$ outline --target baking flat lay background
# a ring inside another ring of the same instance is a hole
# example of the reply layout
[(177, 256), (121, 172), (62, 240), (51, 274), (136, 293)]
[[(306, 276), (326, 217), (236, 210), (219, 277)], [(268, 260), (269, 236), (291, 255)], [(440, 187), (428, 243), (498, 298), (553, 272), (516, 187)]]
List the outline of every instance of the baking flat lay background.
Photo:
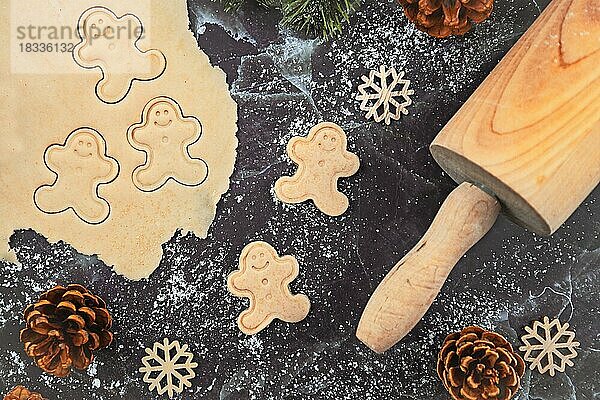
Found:
[[(21, 383), (53, 399), (155, 399), (138, 371), (145, 347), (166, 337), (188, 344), (198, 365), (192, 387), (176, 399), (449, 399), (435, 371), (437, 354), (445, 335), (472, 324), (495, 330), (518, 347), (526, 325), (547, 315), (571, 324), (581, 345), (574, 366), (552, 377), (527, 370), (518, 399), (599, 399), (600, 387), (600, 325), (598, 315), (600, 248), (600, 187), (594, 191), (553, 238), (537, 237), (501, 217), (492, 231), (457, 265), (431, 309), (417, 327), (399, 344), (383, 355), (376, 355), (355, 338), (356, 326), (367, 300), (387, 271), (419, 240), (455, 183), (436, 165), (427, 148), (433, 138), (546, 6), (548, 0), (497, 0), (492, 18), (477, 26), (465, 37), (438, 41), (416, 30), (393, 0), (367, 1), (340, 37), (330, 42), (300, 38), (278, 27), (276, 13), (249, 9), (239, 16), (228, 15), (206, 0), (189, 0), (190, 23), (200, 47), (226, 74), (239, 109), (238, 156), (230, 190), (219, 203), (217, 216), (206, 241), (178, 232), (164, 247), (162, 263), (149, 279), (133, 283), (116, 274), (95, 257), (82, 255), (66, 243), (51, 244), (34, 231), (16, 231), (10, 242), (23, 266), (0, 262), (0, 394)], [(115, 343), (99, 353), (89, 370), (62, 379), (43, 374), (26, 355), (18, 338), (24, 308), (52, 286), (77, 282), (105, 299), (114, 318)], [(349, 149), (361, 158), (361, 169), (355, 176), (342, 180), (339, 188), (350, 197), (350, 209), (340, 218), (329, 218), (317, 210), (311, 202), (287, 206), (276, 199), (273, 190), (275, 180), (296, 170), (284, 151), (291, 136), (306, 135), (311, 127), (324, 119), (341, 125), (348, 135)], [(227, 293), (226, 276), (236, 268), (241, 249), (255, 239), (271, 243), (279, 253), (295, 255), (300, 265), (300, 274), (290, 287), (310, 297), (313, 309), (301, 324), (275, 322), (254, 337), (246, 336), (237, 329), (236, 318), (248, 303)], [(354, 99), (361, 76), (382, 65), (404, 70), (415, 92), (411, 114), (388, 126), (365, 120)]]

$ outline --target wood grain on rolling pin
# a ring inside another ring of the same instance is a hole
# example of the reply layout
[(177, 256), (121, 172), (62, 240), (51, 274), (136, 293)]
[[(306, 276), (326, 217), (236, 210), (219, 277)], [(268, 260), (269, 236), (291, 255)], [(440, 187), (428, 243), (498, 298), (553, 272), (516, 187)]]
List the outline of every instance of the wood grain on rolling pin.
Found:
[(549, 234), (555, 231), (572, 213), (600, 181), (600, 0), (554, 0), (432, 143), (431, 150), (436, 160), (457, 182), (470, 181), (485, 185), (493, 191), (501, 201), (507, 214), (521, 224), (539, 233)]
[(374, 292), (361, 318), (357, 331), (357, 337), (373, 350), (381, 353), (390, 348), (413, 329), (430, 307), (452, 269), (464, 254), (487, 233), (494, 223), (500, 211), (498, 200), (471, 184), (462, 183), (447, 198), (428, 230), (420, 241), (387, 275)]

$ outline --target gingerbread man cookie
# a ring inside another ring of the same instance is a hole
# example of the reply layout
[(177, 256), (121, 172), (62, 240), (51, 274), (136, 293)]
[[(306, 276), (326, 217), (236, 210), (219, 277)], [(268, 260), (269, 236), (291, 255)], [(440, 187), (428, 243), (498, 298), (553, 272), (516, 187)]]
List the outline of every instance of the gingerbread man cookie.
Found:
[(299, 322), (306, 317), (310, 309), (310, 302), (307, 296), (300, 294), (292, 295), (288, 285), (298, 276), (299, 267), (295, 258), (289, 255), (280, 257), (272, 246), (264, 242), (257, 241), (249, 244), (243, 249), (239, 261), (239, 269), (230, 274), (228, 278), (228, 289), (234, 295), (240, 297), (247, 297), (251, 300), (249, 308), (241, 313), (238, 318), (238, 325), (241, 331), (248, 335), (256, 334), (269, 325), (275, 318), (292, 323)]
[(184, 115), (178, 103), (167, 97), (159, 97), (152, 100), (146, 105), (142, 114), (142, 121), (130, 127), (128, 131), (128, 141), (136, 149), (146, 153), (146, 162), (134, 169), (132, 177), (134, 183), (140, 190), (148, 192), (158, 190), (171, 179), (185, 186), (197, 186), (203, 183), (208, 177), (208, 166), (204, 160), (190, 156), (189, 147), (200, 140), (202, 128), (198, 118)]
[(166, 68), (166, 58), (161, 51), (154, 49), (142, 51), (137, 47), (137, 42), (141, 39), (143, 32), (142, 22), (135, 15), (129, 14), (118, 17), (110, 10), (104, 7), (98, 6), (89, 9), (81, 15), (78, 25), (78, 31), (82, 40), (74, 47), (73, 54), (75, 62), (86, 69), (100, 68), (103, 76), (96, 86), (96, 93), (99, 99), (109, 104), (118, 103), (126, 97), (134, 81), (147, 81), (155, 79), (162, 75)]
[(48, 147), (44, 155), (45, 164), (57, 176), (52, 184), (41, 186), (34, 192), (34, 202), (38, 209), (49, 214), (60, 213), (70, 209), (82, 220), (90, 224), (99, 224), (105, 221), (110, 213), (110, 205), (105, 199), (99, 196), (98, 191), (100, 185), (107, 184), (115, 180), (119, 172), (119, 165), (116, 160), (106, 154), (107, 149), (105, 140), (98, 132), (90, 128), (80, 128), (70, 134), (64, 144), (56, 144)]
[(338, 216), (344, 213), (349, 205), (348, 198), (337, 189), (337, 182), (340, 177), (348, 177), (353, 175), (358, 171), (360, 163), (358, 157), (347, 150), (347, 139), (343, 130), (334, 123), (325, 122), (319, 124), (311, 129), (307, 137), (293, 137), (288, 144), (287, 149), (289, 156), (299, 167), (295, 175), (291, 177), (282, 177), (275, 183), (275, 191), (278, 198), (285, 203), (298, 203), (311, 199), (320, 210), (329, 216)]

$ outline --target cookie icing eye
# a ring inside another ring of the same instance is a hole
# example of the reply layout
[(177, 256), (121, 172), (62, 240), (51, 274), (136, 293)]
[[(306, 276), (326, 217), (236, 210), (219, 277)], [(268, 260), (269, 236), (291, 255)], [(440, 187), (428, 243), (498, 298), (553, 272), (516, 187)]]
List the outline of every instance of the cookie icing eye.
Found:
[(263, 258), (264, 258), (264, 253), (260, 253), (260, 257)]
[(156, 111), (156, 115), (158, 118), (161, 114), (160, 111)]
[(168, 116), (169, 112), (168, 110), (164, 110), (164, 115), (167, 116)]

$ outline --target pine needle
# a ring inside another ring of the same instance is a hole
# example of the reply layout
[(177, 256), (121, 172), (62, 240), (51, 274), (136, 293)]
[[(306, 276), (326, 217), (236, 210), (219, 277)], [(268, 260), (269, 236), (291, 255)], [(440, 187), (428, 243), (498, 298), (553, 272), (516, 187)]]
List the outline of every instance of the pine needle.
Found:
[(281, 4), (281, 0), (221, 0), (221, 4), (223, 2), (225, 11), (230, 12), (235, 12), (239, 10), (243, 5), (250, 3), (254, 3), (263, 8), (280, 8)]

